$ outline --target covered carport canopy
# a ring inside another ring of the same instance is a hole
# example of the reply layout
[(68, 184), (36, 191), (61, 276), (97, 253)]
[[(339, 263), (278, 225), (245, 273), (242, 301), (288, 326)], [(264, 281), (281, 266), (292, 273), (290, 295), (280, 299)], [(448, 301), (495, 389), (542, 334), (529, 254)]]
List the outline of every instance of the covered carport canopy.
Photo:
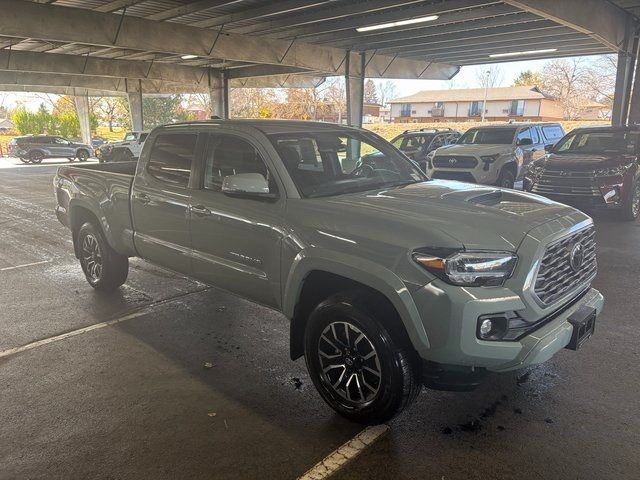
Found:
[(637, 121), (640, 94), (632, 95), (638, 28), (636, 12), (640, 11), (640, 0), (516, 0), (494, 1), (470, 0), (207, 0), (0, 0), (0, 90), (40, 91), (75, 95), (79, 113), (88, 118), (86, 95), (128, 94), (135, 128), (142, 128), (142, 94), (207, 92), (211, 94), (213, 114), (228, 117), (228, 87), (305, 87), (318, 85), (326, 76), (346, 76), (349, 123), (357, 125), (361, 123), (364, 78), (425, 79), (445, 80), (454, 77), (462, 66), (508, 61), (612, 53), (619, 55), (614, 122), (625, 123), (633, 97), (632, 120)]

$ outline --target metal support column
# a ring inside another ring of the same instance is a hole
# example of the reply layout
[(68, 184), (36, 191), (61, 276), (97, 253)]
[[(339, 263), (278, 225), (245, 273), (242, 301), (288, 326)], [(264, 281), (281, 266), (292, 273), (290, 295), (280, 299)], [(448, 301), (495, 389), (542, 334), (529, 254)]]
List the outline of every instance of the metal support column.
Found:
[[(127, 82), (127, 92), (131, 123), (133, 131), (144, 131), (143, 105), (141, 81), (136, 82)], [(134, 86), (134, 88), (129, 88), (130, 86)]]
[[(629, 108), (627, 114), (627, 124), (636, 124), (640, 123), (640, 45), (640, 39), (636, 38), (634, 43), (635, 51), (635, 73), (632, 90), (629, 94)], [(631, 87), (631, 81), (629, 81), (629, 87)]]
[(209, 75), (209, 90), (211, 110), (211, 116), (225, 119), (229, 119), (229, 84), (227, 75), (223, 72), (214, 71), (210, 70)]
[(638, 46), (638, 37), (630, 38), (626, 41), (629, 47), (627, 51), (622, 51), (618, 53), (618, 57), (614, 99), (612, 110), (612, 125), (622, 125), (626, 123), (628, 118), (630, 97)]
[(345, 70), (346, 74), (345, 79), (347, 111), (347, 118), (349, 126), (362, 127), (364, 97), (364, 77), (366, 62), (366, 58), (364, 53), (359, 54), (360, 65), (353, 65), (350, 59), (352, 53), (348, 52), (345, 61)]
[(90, 114), (88, 97), (85, 93), (84, 95), (74, 95), (74, 101), (79, 121), (82, 142), (90, 145), (91, 143)]

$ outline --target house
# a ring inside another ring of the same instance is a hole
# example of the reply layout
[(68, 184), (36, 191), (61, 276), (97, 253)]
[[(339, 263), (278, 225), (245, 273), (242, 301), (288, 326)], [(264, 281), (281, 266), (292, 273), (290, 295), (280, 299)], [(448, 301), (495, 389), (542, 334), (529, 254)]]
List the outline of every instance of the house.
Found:
[(13, 123), (8, 119), (0, 119), (0, 131), (1, 133), (5, 133), (13, 131), (15, 127)]
[[(397, 98), (390, 101), (392, 121), (398, 123), (417, 122), (476, 121), (481, 119), (485, 88), (470, 89), (428, 90), (419, 92), (413, 95)], [(485, 120), (490, 121), (513, 120), (546, 121), (562, 120), (563, 116), (563, 110), (559, 103), (551, 97), (543, 93), (536, 86), (516, 86), (508, 87), (488, 88), (486, 92)]]
[(612, 112), (611, 108), (605, 105), (595, 101), (590, 101), (581, 108), (579, 115), (579, 120), (610, 120)]

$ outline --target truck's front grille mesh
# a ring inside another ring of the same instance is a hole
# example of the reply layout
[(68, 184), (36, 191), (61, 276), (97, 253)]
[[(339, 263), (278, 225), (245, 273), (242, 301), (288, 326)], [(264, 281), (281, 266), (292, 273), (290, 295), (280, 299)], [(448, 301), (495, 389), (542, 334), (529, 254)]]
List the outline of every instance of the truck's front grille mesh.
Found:
[(443, 168), (465, 168), (470, 169), (474, 168), (478, 165), (478, 161), (475, 157), (471, 156), (455, 156), (437, 156), (433, 159), (433, 163), (434, 167)]
[[(590, 280), (594, 277), (597, 271), (595, 233), (594, 227), (590, 226), (547, 246), (546, 250), (539, 269), (534, 288), (535, 293), (544, 305), (549, 305)], [(581, 262), (574, 258), (573, 266), (571, 258), (576, 245), (581, 245), (575, 253), (575, 257), (583, 256)]]

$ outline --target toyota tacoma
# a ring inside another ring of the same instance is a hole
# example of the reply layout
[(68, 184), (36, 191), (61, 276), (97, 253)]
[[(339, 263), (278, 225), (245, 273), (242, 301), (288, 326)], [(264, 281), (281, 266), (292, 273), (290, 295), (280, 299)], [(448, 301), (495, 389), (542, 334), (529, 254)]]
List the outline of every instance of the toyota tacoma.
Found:
[(504, 372), (544, 362), (565, 347), (576, 350), (592, 335), (604, 297), (590, 285), (596, 274), (595, 233), (591, 218), (575, 209), (533, 194), (444, 180), (429, 180), (415, 164), (381, 137), (361, 129), (319, 123), (264, 120), (221, 120), (168, 125), (152, 130), (137, 162), (60, 167), (54, 180), (58, 219), (71, 230), (75, 252), (89, 284), (98, 290), (115, 290), (127, 280), (128, 257), (139, 257), (280, 311), (290, 320), (290, 357), (304, 357), (311, 377), (322, 398), (339, 413), (355, 421), (369, 423), (387, 420), (412, 402), (424, 384), (435, 389), (466, 390), (475, 387), (488, 372)]

